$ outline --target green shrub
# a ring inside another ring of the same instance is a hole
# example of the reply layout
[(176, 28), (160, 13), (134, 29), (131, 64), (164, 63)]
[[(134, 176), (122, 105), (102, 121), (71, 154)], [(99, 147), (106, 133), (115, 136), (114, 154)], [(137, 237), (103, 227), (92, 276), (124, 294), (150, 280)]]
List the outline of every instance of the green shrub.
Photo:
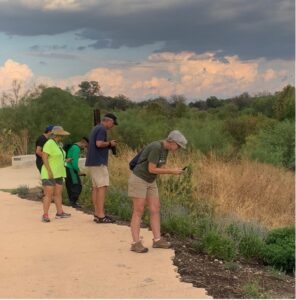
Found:
[(263, 241), (258, 235), (254, 234), (247, 234), (242, 237), (239, 242), (238, 249), (239, 247), (239, 253), (244, 257), (247, 259), (256, 258), (254, 259), (259, 259), (261, 258), (264, 245)]
[(236, 251), (236, 247), (234, 242), (230, 239), (229, 238), (222, 235), (219, 232), (215, 231), (209, 231), (202, 239), (202, 247), (203, 251), (210, 255), (212, 255), (218, 258), (218, 259), (231, 260), (235, 257)]
[(230, 153), (232, 148), (233, 139), (228, 132), (223, 130), (223, 120), (218, 120), (213, 117), (208, 117), (204, 119), (200, 118), (200, 114), (187, 114), (190, 116), (186, 118), (177, 119), (176, 127), (184, 134), (194, 149), (198, 149), (205, 154), (212, 152), (218, 155), (222, 155)]
[(168, 233), (173, 234), (179, 236), (183, 238), (187, 237), (191, 237), (195, 232), (195, 228), (193, 220), (189, 217), (185, 215), (172, 215), (170, 216), (162, 217), (161, 224), (161, 228), (163, 233)]
[(295, 227), (286, 227), (272, 230), (268, 235), (265, 241), (266, 245), (264, 246), (262, 255), (263, 259), (266, 263), (275, 267), (282, 270), (289, 272), (293, 272), (295, 269)]
[(28, 196), (29, 192), (29, 187), (26, 185), (23, 185), (19, 186), (16, 190), (16, 194), (21, 198), (26, 198)]
[(237, 241), (241, 239), (242, 235), (242, 231), (241, 229), (237, 224), (233, 223), (229, 225), (228, 225), (225, 230), (228, 235), (235, 241)]
[(242, 153), (246, 156), (254, 160), (259, 160), (259, 161), (285, 167), (291, 169), (295, 169), (295, 125), (293, 121), (287, 121), (279, 122), (274, 126), (261, 130), (258, 134), (250, 136), (247, 139), (246, 145), (243, 148)]
[(259, 287), (257, 282), (249, 282), (243, 286), (243, 291), (246, 297), (246, 298), (253, 299), (266, 299), (267, 297), (267, 295), (266, 294), (259, 291)]
[(226, 270), (235, 271), (239, 270), (240, 266), (237, 262), (229, 261), (230, 262), (225, 262), (224, 267)]
[(132, 215), (132, 202), (125, 191), (123, 191), (114, 187), (109, 187), (108, 192), (106, 197), (105, 208), (107, 212), (117, 216), (121, 218), (121, 219), (125, 221), (129, 221), (131, 219)]

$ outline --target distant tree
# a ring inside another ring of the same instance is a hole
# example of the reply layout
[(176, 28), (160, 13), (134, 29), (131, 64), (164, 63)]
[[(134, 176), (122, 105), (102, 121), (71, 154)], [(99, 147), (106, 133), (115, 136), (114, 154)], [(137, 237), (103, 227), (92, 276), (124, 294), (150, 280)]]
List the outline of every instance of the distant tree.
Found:
[(207, 109), (207, 105), (206, 101), (202, 100), (198, 100), (194, 102), (190, 102), (189, 105), (189, 107), (195, 107), (201, 110), (205, 110)]
[(99, 83), (96, 81), (83, 81), (79, 84), (79, 88), (80, 88), (77, 93), (80, 96), (87, 98), (95, 96), (99, 96), (102, 95), (101, 89)]
[(283, 88), (283, 90), (277, 94), (277, 99), (274, 105), (274, 110), (276, 117), (278, 120), (291, 119), (295, 119), (295, 87), (289, 85)]
[(21, 94), (22, 88), (22, 82), (18, 80), (13, 80), (11, 85), (11, 89), (9, 91), (5, 92), (2, 93), (1, 98), (1, 106), (12, 105), (16, 105), (23, 99), (25, 95), (23, 94)]
[(238, 106), (239, 110), (241, 110), (250, 105), (251, 101), (251, 99), (250, 95), (246, 92), (245, 92), (239, 96), (236, 97), (232, 99), (232, 102)]
[(260, 113), (272, 118), (273, 116), (274, 118), (274, 110), (273, 108), (277, 97), (270, 95), (266, 96), (258, 96), (255, 98), (254, 99), (251, 104), (250, 107), (252, 110), (253, 114), (258, 114)]
[(111, 100), (112, 102), (112, 109), (114, 110), (116, 109), (121, 110), (125, 110), (133, 106), (133, 102), (127, 97), (125, 95), (119, 94), (119, 95), (115, 97)]
[(223, 102), (218, 99), (217, 97), (213, 96), (210, 97), (206, 99), (207, 108), (216, 108), (223, 105)]
[(169, 100), (170, 105), (175, 109), (172, 111), (173, 115), (174, 115), (179, 118), (182, 117), (187, 110), (186, 99), (183, 95), (173, 95)]

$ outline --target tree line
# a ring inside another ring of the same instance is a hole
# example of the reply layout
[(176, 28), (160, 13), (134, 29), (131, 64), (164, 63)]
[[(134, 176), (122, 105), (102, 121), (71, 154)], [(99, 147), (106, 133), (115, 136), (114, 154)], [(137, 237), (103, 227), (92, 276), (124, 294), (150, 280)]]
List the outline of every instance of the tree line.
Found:
[[(22, 141), (26, 138), (27, 152), (32, 154), (36, 137), (41, 134), (46, 124), (58, 124), (71, 132), (70, 141), (74, 141), (88, 134), (93, 124), (93, 109), (100, 109), (102, 113), (106, 111), (115, 111), (120, 121), (120, 125), (112, 131), (112, 135), (121, 142), (133, 148), (139, 148), (155, 139), (161, 139), (172, 129), (179, 129), (187, 136), (190, 143), (189, 149), (199, 151), (205, 155), (212, 153), (228, 159), (240, 159), (244, 157), (288, 168), (293, 170), (295, 162), (294, 154), (295, 140), (295, 88), (289, 85), (274, 94), (266, 94), (251, 96), (247, 93), (232, 98), (222, 99), (212, 96), (203, 101), (197, 100), (189, 103), (184, 96), (176, 95), (169, 97), (159, 97), (142, 101), (134, 101), (123, 95), (112, 97), (103, 95), (99, 83), (95, 81), (83, 81), (79, 86), (79, 90), (75, 93), (55, 87), (40, 86), (19, 96), (19, 86), (15, 85), (17, 91), (11, 95), (2, 95), (2, 106), (0, 110), (0, 136), (9, 133), (14, 136), (19, 136)], [(2, 146), (4, 152), (7, 147), (12, 147), (8, 139), (4, 139), (6, 144)], [(21, 150), (14, 149), (15, 154)]]

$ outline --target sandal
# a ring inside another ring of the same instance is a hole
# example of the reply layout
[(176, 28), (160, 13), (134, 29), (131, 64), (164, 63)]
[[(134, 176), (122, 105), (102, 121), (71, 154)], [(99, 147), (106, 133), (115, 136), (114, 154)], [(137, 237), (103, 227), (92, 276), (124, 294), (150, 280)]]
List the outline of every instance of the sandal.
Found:
[(94, 217), (94, 222), (99, 223), (114, 223), (115, 221), (114, 219), (109, 216), (105, 215), (106, 216), (102, 218), (95, 216)]

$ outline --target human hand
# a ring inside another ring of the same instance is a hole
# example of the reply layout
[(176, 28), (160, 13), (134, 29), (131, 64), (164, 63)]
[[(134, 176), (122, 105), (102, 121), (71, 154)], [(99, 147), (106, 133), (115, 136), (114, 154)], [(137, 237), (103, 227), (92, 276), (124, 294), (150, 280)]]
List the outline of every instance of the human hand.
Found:
[(117, 140), (111, 140), (110, 142), (110, 146), (113, 147), (115, 147), (117, 142), (115, 141)]
[(53, 179), (53, 174), (51, 170), (48, 170), (48, 177), (49, 179)]
[(179, 168), (172, 168), (171, 170), (171, 174), (178, 175), (182, 174), (184, 170), (183, 169), (178, 167)]
[(66, 162), (68, 163), (72, 161), (74, 159), (70, 158), (66, 158), (65, 161)]

